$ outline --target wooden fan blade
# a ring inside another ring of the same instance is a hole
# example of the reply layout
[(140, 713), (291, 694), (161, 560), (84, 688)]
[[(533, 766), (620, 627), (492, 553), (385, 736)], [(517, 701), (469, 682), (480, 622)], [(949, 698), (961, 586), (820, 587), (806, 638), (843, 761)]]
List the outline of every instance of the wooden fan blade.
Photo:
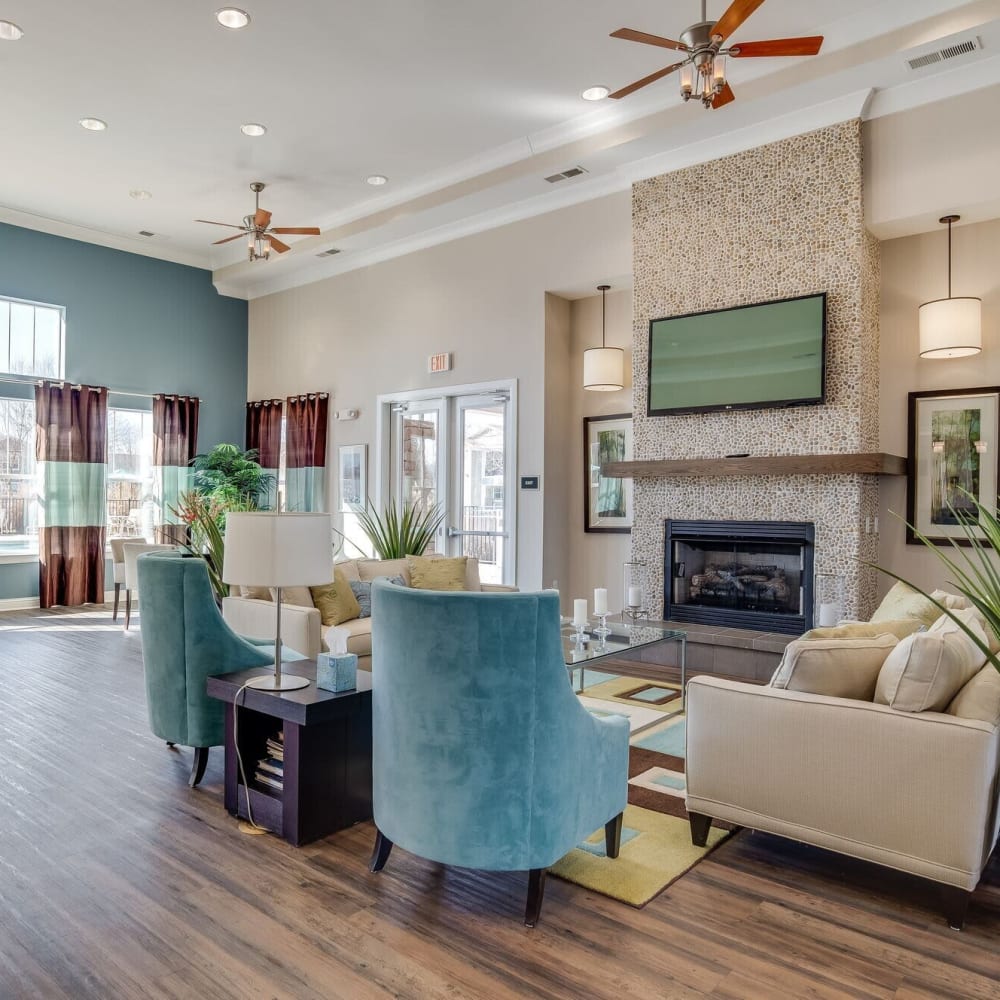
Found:
[(762, 4), (765, 0), (734, 0), (711, 30), (712, 38), (719, 37), (723, 41), (739, 28), (752, 13)]
[(272, 212), (257, 208), (254, 217), (254, 224), (257, 229), (266, 229), (270, 221)]
[(613, 99), (621, 99), (646, 86), (672, 73), (685, 64), (683, 63), (676, 63), (641, 79), (609, 95)]
[(233, 240), (239, 239), (245, 235), (243, 232), (241, 232), (234, 235), (220, 240), (214, 241), (213, 245), (218, 245), (222, 244), (227, 243)]
[(202, 223), (223, 226), (231, 228), (244, 229), (244, 227), (225, 223), (208, 220), (196, 219), (195, 222)]
[(687, 46), (678, 41), (636, 30), (627, 28), (621, 28), (611, 33), (610, 37), (633, 41), (680, 51), (687, 51)]
[(730, 85), (726, 83), (721, 92), (712, 99), (711, 105), (713, 109), (717, 109), (731, 102), (735, 99), (735, 95)]
[(318, 227), (275, 227), (269, 230), (270, 233), (287, 234), (314, 235), (320, 235), (321, 231)]
[(824, 39), (823, 36), (807, 36), (803, 37), (749, 42), (742, 42), (734, 45), (730, 53), (734, 58), (757, 57), (810, 56), (818, 54)]
[(290, 246), (268, 234), (268, 238), (270, 241), (271, 248), (275, 250), (279, 253), (284, 253), (291, 249)]

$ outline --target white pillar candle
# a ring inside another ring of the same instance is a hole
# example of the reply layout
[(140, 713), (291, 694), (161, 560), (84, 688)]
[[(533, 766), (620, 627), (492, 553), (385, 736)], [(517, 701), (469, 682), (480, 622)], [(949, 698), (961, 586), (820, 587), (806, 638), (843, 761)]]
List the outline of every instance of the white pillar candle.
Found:
[(837, 603), (821, 603), (819, 610), (818, 623), (820, 627), (828, 627), (835, 626), (839, 620), (842, 614), (841, 606)]
[(631, 608), (637, 608), (641, 605), (642, 597), (641, 588), (638, 586), (629, 586), (627, 594), (627, 606)]
[(578, 626), (585, 626), (588, 622), (588, 607), (586, 599), (574, 599), (574, 606), (573, 625)]
[(594, 591), (594, 610), (595, 614), (599, 615), (608, 613), (607, 596), (607, 588), (596, 588)]

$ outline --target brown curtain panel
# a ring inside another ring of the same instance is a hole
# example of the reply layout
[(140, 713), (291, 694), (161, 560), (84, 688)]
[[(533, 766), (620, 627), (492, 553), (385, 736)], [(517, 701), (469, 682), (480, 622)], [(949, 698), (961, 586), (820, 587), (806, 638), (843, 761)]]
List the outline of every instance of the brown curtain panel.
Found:
[(270, 400), (252, 401), (247, 403), (245, 445), (246, 449), (255, 449), (258, 453), (257, 460), (267, 473), (272, 476), (272, 483), (266, 498), (261, 499), (260, 506), (267, 509), (278, 509), (278, 494), (277, 489), (281, 451), (281, 434), (283, 399), (271, 399)]
[(39, 598), (42, 609), (56, 605), (71, 606), (104, 602), (108, 392), (107, 388), (43, 381), (36, 386), (36, 457), (41, 473), (43, 524), (39, 532)]
[(188, 532), (180, 517), (173, 512), (179, 502), (181, 495), (192, 487), (191, 461), (196, 456), (200, 400), (196, 397), (159, 394), (153, 397), (153, 431), (154, 499), (155, 511), (154, 518), (156, 542), (186, 544)]
[(286, 432), (286, 485), (285, 508), (289, 511), (307, 512), (327, 510), (326, 495), (326, 467), (329, 397), (325, 392), (289, 397), (286, 402), (287, 427)]

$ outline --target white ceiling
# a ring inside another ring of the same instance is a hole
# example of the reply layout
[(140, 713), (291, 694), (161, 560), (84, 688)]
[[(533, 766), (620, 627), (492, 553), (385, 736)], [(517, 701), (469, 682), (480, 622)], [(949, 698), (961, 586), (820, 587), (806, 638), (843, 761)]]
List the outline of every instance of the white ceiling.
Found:
[[(242, 32), (223, 29), (214, 20), (218, 0), (88, 0), (0, 0), (0, 17), (19, 23), (25, 38), (0, 44), (0, 80), (7, 136), (0, 162), (0, 219), (213, 269), (220, 291), (251, 297), (627, 186), (633, 179), (857, 114), (879, 117), (1000, 83), (1000, 0), (882, 0), (767, 0), (733, 40), (823, 33), (827, 40), (819, 58), (732, 60), (729, 73), (738, 101), (716, 113), (679, 102), (675, 80), (662, 81), (623, 101), (590, 105), (578, 98), (582, 88), (599, 82), (617, 88), (672, 61), (670, 52), (607, 37), (622, 25), (674, 37), (700, 16), (698, 0), (619, 0), (614, 5), (558, 0), (237, 0), (254, 18)], [(253, 207), (251, 180), (269, 184), (261, 199), (279, 226), (320, 225), (324, 235), (298, 241), (290, 254), (249, 265), (240, 242), (210, 248), (227, 230), (196, 224), (195, 217), (236, 223)], [(899, 51), (960, 30), (980, 35), (986, 47), (970, 59), (918, 79), (905, 68)], [(579, 163), (589, 170), (583, 177), (549, 186), (543, 176)], [(108, 131), (91, 134), (76, 123), (82, 115), (106, 119)], [(267, 124), (268, 135), (253, 140), (238, 131), (247, 120)], [(370, 173), (388, 174), (391, 184), (377, 190), (363, 183)], [(321, 261), (314, 255), (335, 244), (343, 253)], [(153, 192), (149, 202), (130, 199), (132, 188)], [(711, 0), (709, 17), (720, 15), (725, 0)]]

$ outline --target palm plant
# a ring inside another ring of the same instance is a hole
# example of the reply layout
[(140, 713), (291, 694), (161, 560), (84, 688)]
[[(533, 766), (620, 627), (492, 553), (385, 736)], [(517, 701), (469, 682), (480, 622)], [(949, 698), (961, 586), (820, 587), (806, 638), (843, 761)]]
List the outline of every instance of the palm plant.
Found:
[(411, 501), (404, 502), (401, 510), (392, 502), (381, 515), (375, 510), (369, 498), (365, 506), (351, 505), (361, 527), (379, 558), (384, 559), (395, 559), (410, 555), (422, 555), (433, 539), (445, 516), (443, 509), (439, 503), (429, 507), (418, 507)]
[[(973, 494), (960, 490), (973, 509), (956, 510), (949, 502), (948, 507), (963, 532), (963, 539), (949, 538), (950, 546), (939, 546), (911, 525), (914, 535), (943, 563), (950, 575), (948, 582), (975, 607), (995, 634), (1000, 638), (1000, 569), (997, 564), (997, 554), (1000, 550), (1000, 519)], [(1000, 672), (1000, 654), (994, 654), (978, 635), (951, 610), (917, 585), (883, 567), (874, 566), (880, 571), (927, 597), (942, 613), (952, 619), (982, 651), (995, 668)]]
[(264, 470), (257, 460), (258, 454), (253, 448), (245, 451), (230, 443), (219, 443), (207, 453), (196, 455), (191, 463), (195, 490), (226, 505), (228, 509), (235, 509), (231, 504), (252, 502), (256, 506), (261, 504), (274, 484), (275, 477)]

